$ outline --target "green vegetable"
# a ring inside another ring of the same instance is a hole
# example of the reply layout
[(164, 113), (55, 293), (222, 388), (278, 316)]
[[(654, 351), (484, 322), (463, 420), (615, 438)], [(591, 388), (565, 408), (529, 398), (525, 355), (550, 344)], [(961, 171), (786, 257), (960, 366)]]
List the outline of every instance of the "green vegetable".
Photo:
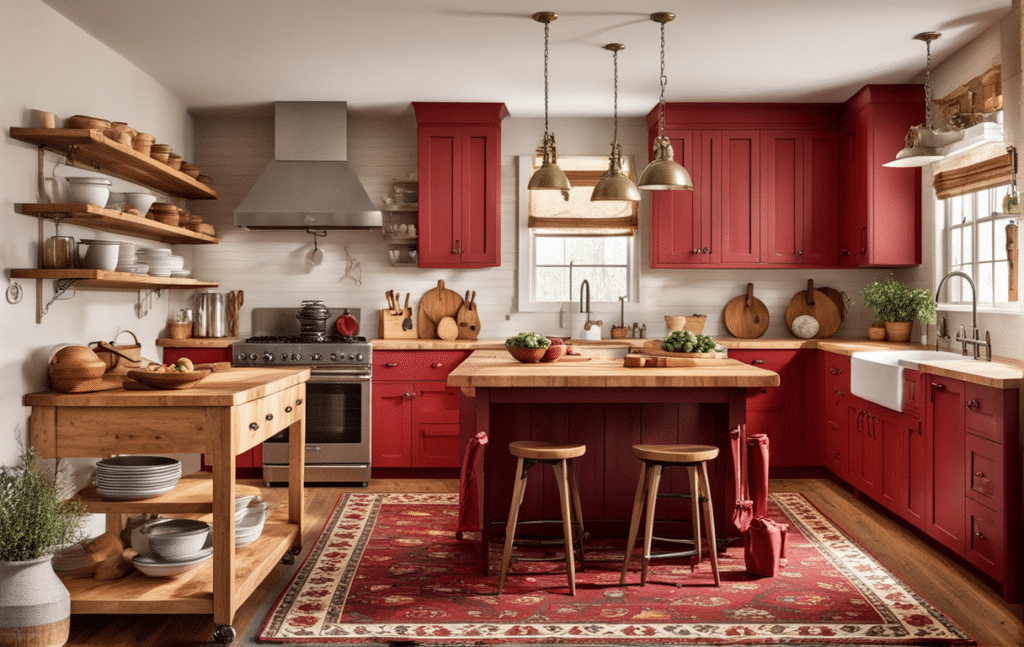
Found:
[(546, 337), (537, 333), (531, 332), (527, 333), (520, 333), (513, 337), (508, 338), (505, 342), (506, 346), (526, 348), (547, 348), (551, 345), (551, 341)]
[(673, 331), (667, 336), (662, 345), (662, 349), (671, 352), (698, 353), (714, 352), (717, 347), (717, 342), (713, 337), (702, 334), (695, 335), (689, 331), (684, 330), (682, 331)]

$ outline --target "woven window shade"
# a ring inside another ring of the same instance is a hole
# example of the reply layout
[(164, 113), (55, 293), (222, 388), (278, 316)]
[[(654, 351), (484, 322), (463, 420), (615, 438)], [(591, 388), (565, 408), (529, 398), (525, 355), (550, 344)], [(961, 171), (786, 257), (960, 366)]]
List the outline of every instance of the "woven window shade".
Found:
[[(607, 170), (608, 157), (569, 157), (559, 156), (558, 161), (559, 167), (564, 171), (572, 187), (568, 192), (568, 199), (561, 191), (529, 191), (529, 212), (528, 225), (536, 236), (633, 236), (638, 228), (638, 203), (629, 201), (604, 201), (592, 202), (590, 198), (594, 187)], [(629, 158), (623, 156), (623, 172), (634, 180)], [(541, 165), (540, 157), (535, 157), (533, 164), (534, 170)]]
[(1006, 154), (963, 167), (944, 171), (935, 175), (933, 185), (939, 200), (975, 192), (982, 190), (1006, 185), (1011, 182), (1012, 172), (1011, 158), (1010, 154)]

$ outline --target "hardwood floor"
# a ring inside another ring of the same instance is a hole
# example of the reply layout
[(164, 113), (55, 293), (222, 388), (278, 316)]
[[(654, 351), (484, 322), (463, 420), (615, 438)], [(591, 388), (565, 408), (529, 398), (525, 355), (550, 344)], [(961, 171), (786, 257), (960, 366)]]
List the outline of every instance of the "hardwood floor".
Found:
[[(985, 646), (1018, 646), (1024, 644), (1024, 627), (1021, 620), (1022, 606), (1005, 604), (999, 596), (965, 569), (932, 548), (871, 504), (855, 499), (850, 493), (832, 481), (821, 479), (778, 479), (771, 482), (771, 491), (799, 491), (847, 532), (868, 548), (886, 565)], [(68, 646), (113, 647), (161, 647), (207, 645), (216, 626), (210, 616), (150, 615), (74, 615)], [(374, 479), (367, 488), (311, 487), (306, 489), (307, 528), (305, 546), (313, 543), (341, 493), (348, 491), (391, 492), (458, 492), (458, 480), (394, 479), (388, 480)], [(267, 580), (238, 611), (234, 626), (241, 637), (249, 625), (263, 622), (255, 613), (262, 600), (280, 579), (290, 576), (294, 568), (279, 565)], [(286, 489), (277, 487), (268, 498), (286, 497)]]

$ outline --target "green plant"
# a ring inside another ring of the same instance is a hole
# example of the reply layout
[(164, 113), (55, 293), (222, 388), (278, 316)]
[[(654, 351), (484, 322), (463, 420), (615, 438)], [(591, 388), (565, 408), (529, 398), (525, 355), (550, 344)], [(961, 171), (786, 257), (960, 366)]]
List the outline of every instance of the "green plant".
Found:
[(700, 334), (695, 334), (686, 330), (674, 331), (667, 336), (662, 345), (662, 349), (671, 352), (699, 353), (714, 352), (717, 346), (716, 340), (711, 336)]
[(547, 348), (551, 345), (551, 341), (546, 337), (537, 333), (532, 332), (528, 333), (520, 333), (513, 337), (508, 338), (505, 343), (505, 346), (527, 348)]
[(936, 319), (936, 302), (931, 292), (922, 288), (911, 288), (905, 283), (891, 277), (881, 281), (875, 281), (862, 288), (862, 299), (865, 306), (876, 314), (881, 321), (911, 321), (916, 318), (928, 323), (933, 323)]
[(17, 464), (0, 468), (0, 561), (14, 562), (31, 560), (48, 554), (79, 539), (82, 533), (81, 525), (86, 512), (85, 503), (73, 500), (62, 500), (55, 486), (35, 464), (36, 454), (34, 449), (30, 448), (23, 452)]

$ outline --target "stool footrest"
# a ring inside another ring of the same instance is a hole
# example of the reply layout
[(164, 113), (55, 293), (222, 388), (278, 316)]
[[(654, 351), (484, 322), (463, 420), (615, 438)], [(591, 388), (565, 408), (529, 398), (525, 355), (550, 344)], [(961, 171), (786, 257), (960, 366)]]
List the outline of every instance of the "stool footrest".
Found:
[(698, 554), (696, 550), (690, 550), (688, 551), (662, 552), (656, 553), (652, 553), (649, 555), (649, 559), (669, 558), (678, 557), (693, 557)]

